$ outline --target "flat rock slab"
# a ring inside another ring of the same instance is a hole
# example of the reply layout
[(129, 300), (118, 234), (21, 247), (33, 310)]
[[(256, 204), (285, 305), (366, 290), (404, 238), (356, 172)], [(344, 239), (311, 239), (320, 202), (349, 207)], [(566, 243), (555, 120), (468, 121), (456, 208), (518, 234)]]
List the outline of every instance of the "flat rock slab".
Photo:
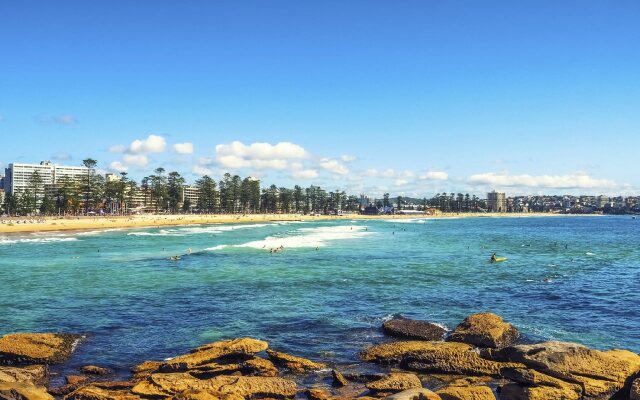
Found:
[(409, 373), (390, 373), (390, 374), (378, 380), (366, 384), (366, 387), (373, 392), (397, 392), (409, 389), (417, 388), (421, 388), (422, 386), (420, 379), (415, 374)]
[(432, 391), (428, 389), (424, 388), (417, 388), (413, 389), (410, 389), (388, 396), (383, 399), (385, 400), (441, 400), (441, 397)]
[(326, 368), (326, 364), (316, 362), (303, 358), (295, 356), (285, 353), (271, 350), (267, 350), (267, 353), (272, 362), (277, 365), (288, 369), (296, 373), (302, 373)]
[(551, 341), (537, 344), (512, 346), (496, 352), (495, 358), (524, 364), (529, 368), (564, 381), (578, 384), (583, 387), (583, 396), (587, 398), (607, 398), (625, 387), (629, 382), (630, 378), (640, 372), (640, 355), (624, 350), (597, 351), (575, 343)]
[(446, 332), (446, 331), (443, 327), (427, 321), (414, 320), (402, 317), (397, 317), (385, 322), (384, 322), (382, 327), (385, 334), (396, 337), (411, 339), (427, 340), (431, 341), (438, 340), (442, 340)]
[(171, 372), (184, 371), (195, 368), (199, 366), (213, 362), (223, 357), (244, 356), (248, 356), (265, 350), (269, 347), (267, 342), (250, 338), (241, 338), (237, 339), (216, 342), (199, 347), (188, 354), (180, 355), (168, 361), (161, 366), (160, 370), (164, 372)]
[(7, 400), (54, 400), (54, 397), (49, 394), (44, 386), (36, 386), (29, 383), (24, 383), (18, 382), (8, 383), (0, 383), (0, 399)]
[(23, 367), (0, 366), (0, 382), (5, 383), (17, 382), (30, 383), (34, 385), (45, 385), (48, 379), (48, 368), (43, 365), (33, 365), (29, 366)]
[(496, 398), (491, 389), (487, 386), (450, 386), (436, 391), (442, 400), (495, 400)]
[(3, 336), (0, 340), (0, 364), (55, 364), (64, 362), (69, 358), (75, 345), (81, 336), (72, 334), (42, 333), (16, 333)]
[(464, 321), (459, 324), (447, 339), (448, 341), (461, 342), (484, 348), (501, 348), (513, 344), (519, 336), (518, 330), (512, 325), (503, 321), (501, 317), (495, 314), (489, 313), (479, 313), (468, 316)]

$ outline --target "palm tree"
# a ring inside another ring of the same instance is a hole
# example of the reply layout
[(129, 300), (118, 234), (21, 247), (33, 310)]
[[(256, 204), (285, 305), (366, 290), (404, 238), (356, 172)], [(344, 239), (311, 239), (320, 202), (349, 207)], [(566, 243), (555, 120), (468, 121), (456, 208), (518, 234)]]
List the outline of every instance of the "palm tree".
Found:
[(91, 175), (94, 169), (97, 164), (96, 160), (89, 158), (82, 160), (83, 167), (84, 165), (87, 169), (87, 182), (85, 194), (85, 214), (88, 214), (89, 200), (91, 196)]

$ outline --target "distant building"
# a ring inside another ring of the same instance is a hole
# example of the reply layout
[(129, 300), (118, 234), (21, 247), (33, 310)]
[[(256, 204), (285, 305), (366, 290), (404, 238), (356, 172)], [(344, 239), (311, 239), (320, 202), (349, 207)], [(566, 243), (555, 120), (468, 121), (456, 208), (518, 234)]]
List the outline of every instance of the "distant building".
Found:
[(198, 202), (199, 196), (198, 186), (188, 185), (184, 185), (183, 187), (182, 198), (182, 204), (184, 204), (184, 202), (188, 200), (190, 205), (190, 208), (195, 208)]
[(118, 182), (122, 180), (122, 178), (120, 175), (112, 173), (106, 173), (105, 176), (105, 181), (108, 182)]
[(39, 164), (11, 163), (5, 170), (6, 174), (4, 184), (6, 192), (12, 195), (34, 189), (30, 181), (33, 174), (37, 172), (41, 179), (41, 183), (37, 189), (40, 193), (44, 193), (45, 189), (57, 183), (66, 178), (77, 181), (87, 176), (88, 170), (86, 167), (67, 166), (58, 166), (53, 164), (49, 161), (43, 161)]
[(487, 212), (507, 212), (505, 193), (501, 192), (492, 191), (492, 192), (487, 193)]

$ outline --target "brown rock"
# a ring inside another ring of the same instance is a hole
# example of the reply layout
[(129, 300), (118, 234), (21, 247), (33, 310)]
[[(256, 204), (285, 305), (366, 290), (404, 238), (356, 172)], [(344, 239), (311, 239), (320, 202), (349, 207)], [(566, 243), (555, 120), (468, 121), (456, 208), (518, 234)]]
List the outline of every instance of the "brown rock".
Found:
[(630, 400), (640, 400), (640, 378), (636, 378), (633, 382), (630, 389)]
[(93, 365), (88, 365), (80, 368), (80, 371), (85, 374), (96, 375), (107, 375), (112, 373), (113, 371), (110, 369)]
[(306, 390), (305, 389), (305, 394), (309, 400), (326, 400), (332, 397), (331, 393), (324, 389), (318, 388), (311, 388)]
[(271, 361), (257, 357), (253, 358), (245, 361), (240, 364), (240, 370), (244, 375), (248, 375), (268, 377), (273, 377), (277, 376), (279, 372), (275, 365)]
[(18, 363), (31, 364), (51, 364), (60, 363), (66, 361), (72, 353), (74, 345), (80, 337), (80, 335), (47, 333), (16, 333), (3, 336), (0, 340), (0, 364), (14, 364)]
[(30, 383), (18, 382), (2, 382), (0, 385), (0, 399), (5, 400), (54, 400), (53, 396), (49, 394), (44, 386), (36, 386)]
[[(580, 399), (582, 396), (582, 389), (580, 385), (567, 382), (542, 373), (534, 370), (519, 368), (505, 368), (501, 370), (501, 376), (505, 378), (516, 382), (525, 387), (548, 387), (561, 390), (554, 392), (562, 393), (562, 398), (569, 399)], [(545, 392), (541, 390), (539, 391), (529, 391), (527, 395), (543, 392)]]
[(153, 374), (143, 381), (137, 383), (132, 389), (132, 393), (145, 397), (167, 397), (190, 390), (205, 390), (213, 392), (236, 394), (243, 396), (249, 396), (283, 398), (296, 396), (296, 384), (292, 381), (275, 377), (218, 376), (208, 379), (198, 379), (187, 373), (169, 373), (167, 374)]
[(0, 366), (0, 382), (10, 383), (11, 382), (17, 382), (30, 383), (34, 385), (44, 385), (48, 380), (48, 368), (44, 365), (33, 365), (17, 368), (19, 367)]
[(390, 373), (390, 374), (378, 380), (366, 384), (366, 387), (373, 392), (398, 392), (409, 389), (417, 388), (421, 388), (422, 386), (420, 379), (414, 374), (408, 373)]
[(326, 364), (316, 362), (284, 353), (271, 350), (267, 350), (267, 353), (270, 359), (277, 365), (281, 367), (286, 368), (296, 373), (301, 373), (326, 368)]
[(440, 326), (426, 321), (414, 320), (402, 317), (396, 317), (383, 323), (383, 330), (385, 334), (392, 336), (412, 339), (427, 340), (429, 341), (442, 340), (446, 332), (446, 330)]
[(80, 388), (65, 396), (64, 400), (140, 400), (142, 399), (138, 396), (125, 389), (110, 389), (91, 384)]
[(85, 376), (79, 375), (69, 375), (65, 377), (67, 384), (77, 386), (81, 384), (85, 383), (89, 381), (89, 378)]
[(383, 399), (387, 400), (441, 400), (440, 396), (428, 389), (424, 388), (413, 388), (415, 389), (410, 389), (388, 396)]
[(503, 321), (501, 317), (495, 314), (489, 313), (479, 313), (468, 316), (463, 322), (459, 324), (451, 335), (446, 339), (450, 341), (467, 343), (478, 347), (491, 348), (499, 348), (511, 345), (519, 336), (517, 329), (510, 324)]
[(576, 397), (576, 393), (574, 391), (548, 386), (525, 386), (515, 383), (510, 383), (503, 386), (500, 390), (499, 396), (500, 400), (571, 400), (578, 400), (583, 398), (581, 397)]
[(442, 400), (497, 400), (491, 389), (487, 386), (449, 386), (438, 390), (436, 392)]
[(348, 381), (344, 376), (343, 374), (338, 371), (334, 369), (333, 371), (332, 369), (332, 375), (333, 379), (332, 386), (337, 387), (342, 387), (348, 385)]
[(216, 342), (199, 347), (188, 354), (178, 356), (168, 361), (161, 366), (160, 370), (165, 372), (189, 370), (201, 365), (213, 362), (218, 359), (225, 357), (242, 356), (246, 356), (266, 350), (268, 346), (267, 342), (262, 341), (250, 338), (235, 339)]
[(499, 376), (500, 369), (506, 367), (521, 367), (521, 364), (514, 364), (502, 363), (481, 358), (470, 344), (454, 342), (440, 342), (436, 341), (428, 342), (409, 341), (411, 342), (397, 342), (381, 344), (367, 349), (362, 353), (362, 358), (366, 361), (374, 361), (384, 363), (389, 363), (401, 361), (402, 366), (409, 369), (422, 372), (468, 375), (486, 375), (495, 377)]
[(507, 360), (522, 363), (531, 368), (550, 376), (569, 382), (578, 384), (583, 387), (583, 396), (587, 398), (607, 398), (625, 387), (628, 382), (629, 378), (640, 371), (640, 355), (624, 350), (611, 350), (603, 352), (591, 349), (575, 343), (553, 342), (547, 342), (538, 344), (513, 346), (503, 349), (496, 353), (496, 357)]
[(217, 392), (206, 390), (188, 390), (178, 394), (173, 397), (173, 400), (242, 400), (246, 399), (243, 396), (231, 393), (225, 393)]

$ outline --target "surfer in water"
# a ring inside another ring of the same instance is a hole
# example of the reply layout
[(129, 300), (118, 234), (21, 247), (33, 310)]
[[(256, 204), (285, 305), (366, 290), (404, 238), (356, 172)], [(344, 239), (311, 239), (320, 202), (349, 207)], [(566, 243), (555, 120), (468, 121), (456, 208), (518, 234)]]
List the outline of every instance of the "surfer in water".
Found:
[(494, 254), (491, 256), (490, 262), (492, 262), (492, 263), (497, 261), (497, 258), (496, 253), (492, 253)]

